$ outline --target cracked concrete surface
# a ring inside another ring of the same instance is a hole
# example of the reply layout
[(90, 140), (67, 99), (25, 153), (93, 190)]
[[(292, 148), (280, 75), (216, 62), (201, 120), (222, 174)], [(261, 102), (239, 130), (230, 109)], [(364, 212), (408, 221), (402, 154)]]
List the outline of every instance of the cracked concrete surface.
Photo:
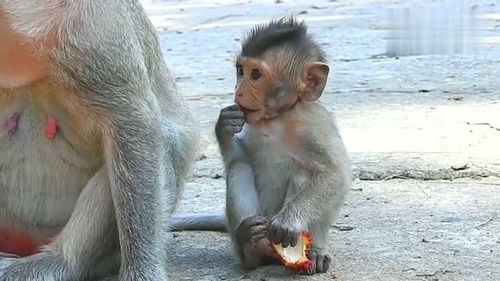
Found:
[[(239, 270), (231, 251), (230, 241), (224, 234), (205, 232), (183, 232), (174, 234), (173, 280), (361, 280), (492, 280), (500, 280), (499, 258), (500, 249), (498, 196), (500, 180), (490, 178), (481, 180), (429, 181), (407, 180), (373, 181), (355, 181), (345, 206), (340, 213), (336, 226), (349, 226), (331, 229), (331, 253), (333, 257), (333, 269), (328, 273), (311, 277), (293, 276), (279, 266), (265, 267), (249, 272)], [(224, 191), (223, 180), (195, 181), (188, 185), (180, 211), (187, 212), (203, 211), (207, 209), (222, 210), (224, 201)], [(211, 202), (209, 209), (206, 202)]]
[(190, 0), (186, 1), (143, 1), (147, 11), (160, 33), (161, 44), (168, 64), (197, 119), (202, 133), (202, 159), (196, 162), (193, 173), (186, 186), (177, 212), (184, 213), (223, 210), (225, 193), (223, 170), (212, 130), (220, 109), (231, 103), (234, 84), (233, 60), (243, 34), (255, 23), (264, 22), (274, 17), (295, 13), (308, 22), (312, 33), (328, 54), (332, 68), (332, 74), (322, 102), (334, 111), (342, 134), (353, 161), (355, 182), (335, 228), (331, 228), (331, 248), (333, 267), (329, 273), (310, 277), (292, 275), (278, 266), (260, 268), (249, 272), (240, 270), (232, 254), (228, 238), (225, 234), (210, 232), (187, 232), (173, 233), (172, 280), (385, 280), (460, 280), (495, 281), (500, 279), (500, 141), (500, 54), (499, 1), (485, 0), (469, 1), (486, 14), (480, 22), (482, 43), (473, 54), (426, 55), (394, 57), (386, 56), (386, 11), (410, 3), (440, 3), (444, 1), (351, 0), (323, 1), (260, 1), (226, 0), (212, 1)]

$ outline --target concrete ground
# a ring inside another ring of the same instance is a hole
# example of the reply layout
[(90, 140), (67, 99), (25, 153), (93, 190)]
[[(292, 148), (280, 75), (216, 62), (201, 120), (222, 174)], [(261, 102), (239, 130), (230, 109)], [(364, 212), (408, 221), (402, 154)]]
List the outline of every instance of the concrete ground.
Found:
[(309, 1), (239, 1), (235, 0), (193, 1), (144, 1), (147, 12), (160, 32), (161, 42), (168, 64), (196, 117), (203, 137), (202, 151), (188, 182), (177, 212), (222, 211), (224, 207), (225, 187), (223, 172), (212, 130), (220, 108), (231, 104), (234, 85), (233, 61), (242, 37), (252, 24), (266, 21), (271, 18), (294, 13), (308, 22), (311, 32), (328, 54), (332, 69), (331, 77), (322, 102), (333, 110), (354, 165), (354, 185), (336, 224), (330, 230), (333, 267), (329, 273), (310, 277), (292, 275), (279, 266), (267, 267), (248, 272), (240, 270), (233, 256), (227, 234), (206, 232), (174, 232), (172, 280), (358, 280), (459, 280), (500, 281), (500, 87), (499, 2), (483, 0), (471, 1), (482, 14), (482, 19), (476, 27), (478, 43), (474, 52), (466, 54), (435, 54), (431, 52), (413, 56), (387, 56), (387, 32), (386, 12), (405, 3), (440, 3), (444, 1), (351, 0)]

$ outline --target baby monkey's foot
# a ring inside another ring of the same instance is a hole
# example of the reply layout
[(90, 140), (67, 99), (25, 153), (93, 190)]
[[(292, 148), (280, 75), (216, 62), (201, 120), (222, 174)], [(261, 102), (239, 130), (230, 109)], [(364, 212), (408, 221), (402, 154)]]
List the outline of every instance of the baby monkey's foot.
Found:
[(303, 272), (303, 274), (307, 274), (310, 275), (318, 273), (323, 273), (327, 272), (330, 266), (331, 261), (331, 257), (327, 254), (322, 254), (318, 253), (314, 250), (311, 250), (311, 251), (308, 257), (311, 261), (312, 263), (312, 267), (308, 270)]

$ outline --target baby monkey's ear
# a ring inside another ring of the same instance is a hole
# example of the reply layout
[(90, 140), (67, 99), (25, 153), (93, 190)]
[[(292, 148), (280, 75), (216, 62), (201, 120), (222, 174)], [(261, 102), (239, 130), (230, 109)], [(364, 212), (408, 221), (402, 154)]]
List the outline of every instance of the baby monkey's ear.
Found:
[(310, 102), (317, 100), (322, 94), (326, 85), (328, 77), (329, 71), (329, 67), (327, 64), (319, 62), (312, 63), (306, 63), (305, 67), (301, 85), (305, 85), (301, 96), (304, 100)]

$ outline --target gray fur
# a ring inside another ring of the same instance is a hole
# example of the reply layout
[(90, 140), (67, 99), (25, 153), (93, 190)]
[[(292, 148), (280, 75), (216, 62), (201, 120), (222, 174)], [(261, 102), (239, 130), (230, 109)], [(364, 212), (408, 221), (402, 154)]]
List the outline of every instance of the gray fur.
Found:
[[(30, 232), (49, 236), (61, 233), (40, 254), (22, 259), (0, 258), (0, 281), (83, 280), (108, 276), (119, 271), (119, 280), (166, 280), (165, 245), (170, 217), (182, 182), (196, 151), (196, 135), (191, 118), (163, 61), (156, 34), (138, 1), (132, 0), (95, 1), (91, 0), (0, 0), (0, 10), (7, 15), (14, 29), (33, 41), (55, 34), (59, 41), (55, 50), (39, 52), (50, 60), (55, 79), (66, 91), (67, 98), (86, 120), (84, 128), (71, 123), (72, 109), (65, 108), (66, 103), (45, 105), (43, 99), (51, 94), (47, 89), (28, 86), (13, 90), (0, 90), (0, 118), (6, 116), (12, 108), (3, 105), (9, 103), (12, 91), (22, 97), (17, 105), (22, 112), (20, 129), (15, 139), (10, 139), (0, 129), (0, 146), (10, 148), (0, 151), (0, 227), (20, 227)], [(56, 115), (61, 121), (60, 135), (54, 142), (50, 142), (36, 131), (43, 130), (44, 122), (38, 116), (45, 114)]]
[[(279, 100), (297, 101), (284, 107), (278, 107), (280, 114), (272, 119), (262, 121), (259, 128), (245, 122), (244, 116), (236, 104), (221, 110), (215, 131), (225, 165), (227, 194), (226, 200), (226, 217), (235, 251), (244, 267), (254, 267), (262, 263), (264, 253), (255, 242), (266, 238), (270, 241), (284, 246), (295, 245), (301, 232), (307, 231), (311, 234), (313, 241), (311, 252), (314, 268), (310, 273), (325, 272), (329, 268), (330, 258), (327, 253), (329, 227), (333, 222), (348, 190), (351, 180), (350, 164), (341, 138), (332, 115), (316, 100), (323, 92), (328, 73), (323, 52), (307, 33), (307, 25), (292, 18), (284, 18), (254, 28), (243, 43), (241, 57), (252, 57), (273, 63), (276, 80), (267, 89), (257, 88), (279, 105)], [(305, 70), (309, 71), (308, 65), (321, 65), (323, 73), (314, 80), (303, 74)], [(299, 98), (302, 93), (313, 93), (312, 98)], [(279, 95), (275, 94), (272, 87), (280, 86)], [(261, 225), (264, 221), (268, 227), (264, 231)], [(303, 89), (296, 87), (301, 84), (305, 85)], [(252, 235), (243, 234), (254, 231)]]
[[(311, 103), (299, 103), (282, 118), (292, 118), (301, 124), (304, 132), (303, 152), (298, 154), (288, 149), (283, 143), (283, 131), (279, 120), (271, 121), (270, 130), (263, 132), (248, 124), (244, 125), (241, 132), (223, 126), (225, 115), (221, 113), (219, 125), (216, 129), (221, 150), (226, 167), (227, 181), (227, 196), (226, 213), (228, 225), (236, 252), (245, 267), (254, 267), (261, 261), (255, 257), (244, 253), (245, 245), (240, 245), (235, 233), (237, 228), (245, 218), (252, 216), (263, 216), (299, 232), (307, 230), (313, 235), (313, 250), (318, 254), (326, 254), (328, 244), (328, 229), (335, 219), (338, 211), (343, 202), (351, 181), (350, 166), (343, 142), (339, 134), (332, 116), (318, 101)], [(237, 134), (233, 137), (221, 131), (231, 131)]]

